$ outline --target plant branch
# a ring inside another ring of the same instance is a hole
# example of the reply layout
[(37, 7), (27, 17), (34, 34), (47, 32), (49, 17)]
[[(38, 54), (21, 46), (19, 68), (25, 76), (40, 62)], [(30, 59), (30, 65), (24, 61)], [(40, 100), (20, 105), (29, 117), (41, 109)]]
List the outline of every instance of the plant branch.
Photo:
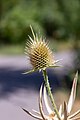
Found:
[(43, 70), (43, 75), (45, 83), (48, 93), (49, 96), (52, 103), (52, 105), (57, 116), (59, 120), (61, 120), (60, 115), (59, 117), (59, 112), (58, 111), (55, 103), (54, 100), (51, 90), (50, 85), (48, 79), (47, 73), (46, 70)]

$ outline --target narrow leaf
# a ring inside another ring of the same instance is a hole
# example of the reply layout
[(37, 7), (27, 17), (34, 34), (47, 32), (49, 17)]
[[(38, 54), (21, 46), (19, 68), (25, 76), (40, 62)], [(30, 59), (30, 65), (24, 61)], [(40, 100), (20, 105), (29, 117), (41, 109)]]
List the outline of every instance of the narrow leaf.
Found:
[(59, 114), (61, 118), (62, 116), (62, 104), (61, 104), (59, 110)]
[(78, 76), (78, 72), (77, 72), (74, 79), (72, 87), (71, 93), (68, 103), (68, 110), (67, 108), (68, 115), (71, 111), (72, 107), (73, 106), (76, 94), (76, 89)]
[(44, 87), (44, 100), (46, 108), (49, 114), (52, 114), (53, 112), (49, 104), (47, 93), (45, 85)]
[(80, 108), (78, 111), (73, 114), (69, 116), (69, 119), (71, 119), (79, 114), (80, 114)]
[(42, 98), (42, 84), (40, 90), (39, 103), (39, 108), (41, 115), (43, 119), (44, 120), (46, 119), (43, 111)]
[(36, 115), (35, 115), (23, 108), (22, 109), (22, 110), (34, 118), (38, 119), (39, 120), (44, 120), (42, 118)]
[(64, 120), (67, 120), (67, 107), (65, 101), (64, 104)]

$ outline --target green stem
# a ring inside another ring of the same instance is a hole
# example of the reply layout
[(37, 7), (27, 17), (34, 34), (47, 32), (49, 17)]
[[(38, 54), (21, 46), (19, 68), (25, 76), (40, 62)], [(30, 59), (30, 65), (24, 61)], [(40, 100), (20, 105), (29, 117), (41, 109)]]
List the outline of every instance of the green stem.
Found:
[(55, 103), (54, 100), (51, 90), (50, 85), (48, 79), (47, 73), (46, 70), (43, 70), (43, 75), (46, 87), (47, 88), (48, 94), (52, 103), (54, 110), (59, 120), (61, 120), (59, 114), (59, 112), (58, 111)]

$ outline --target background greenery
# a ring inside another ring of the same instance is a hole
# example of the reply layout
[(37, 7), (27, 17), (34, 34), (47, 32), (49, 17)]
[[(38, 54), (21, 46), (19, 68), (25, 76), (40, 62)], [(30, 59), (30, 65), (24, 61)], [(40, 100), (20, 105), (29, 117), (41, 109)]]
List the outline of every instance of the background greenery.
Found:
[(35, 31), (35, 32), (40, 30), (40, 33), (43, 34), (48, 37), (53, 39), (53, 38), (59, 41), (62, 40), (66, 40), (70, 39), (75, 41), (80, 39), (80, 0), (42, 0), (1, 0), (0, 15), (0, 36), (0, 43), (24, 43), (25, 39), (27, 38), (27, 34), (30, 34), (30, 24), (32, 25)]
[[(14, 51), (18, 50), (20, 51), (25, 48), (21, 48), (21, 46), (24, 46), (24, 44), (28, 37), (28, 34), (31, 34), (30, 26), (31, 24), (34, 29), (34, 31), (48, 38), (48, 40), (51, 40), (51, 48), (56, 50), (58, 49), (63, 50), (67, 48), (68, 49), (73, 49), (76, 53), (77, 56), (75, 60), (75, 67), (78, 66), (76, 69), (80, 69), (80, 63), (79, 65), (80, 57), (80, 15), (80, 0), (38, 0), (1, 0), (0, 3), (0, 50), (3, 53), (8, 50), (14, 53)], [(17, 49), (14, 49), (14, 46), (18, 44), (19, 45), (21, 45), (15, 48)], [(9, 43), (11, 45), (12, 43), (12, 49), (11, 51), (11, 47), (9, 47)], [(17, 53), (19, 53), (18, 51)]]

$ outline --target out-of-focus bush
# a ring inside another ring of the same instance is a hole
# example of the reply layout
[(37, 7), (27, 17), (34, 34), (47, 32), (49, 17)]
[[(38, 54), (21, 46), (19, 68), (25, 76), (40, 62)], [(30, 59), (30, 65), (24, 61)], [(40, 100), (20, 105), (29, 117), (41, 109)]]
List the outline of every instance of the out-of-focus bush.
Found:
[(78, 0), (48, 0), (50, 1), (42, 0), (7, 0), (3, 0), (2, 3), (0, 10), (1, 9), (0, 13), (1, 13), (0, 29), (0, 33), (1, 37), (0, 42), (13, 43), (19, 43), (24, 41), (27, 36), (30, 32), (30, 30), (29, 26), (32, 25), (35, 31), (39, 30), (39, 28), (41, 33), (45, 34), (45, 32), (47, 36), (52, 37), (59, 40), (65, 39), (65, 40), (69, 38), (80, 39), (80, 12), (79, 14), (80, 8), (80, 1)]
[(20, 6), (17, 6), (14, 8), (8, 13), (7, 14), (4, 19), (2, 19), (0, 28), (1, 34), (1, 42), (2, 40), (6, 43), (18, 43), (23, 42), (26, 38), (28, 33), (29, 35), (31, 32), (30, 30), (30, 26), (31, 24), (36, 32), (39, 28), (41, 32), (44, 33), (43, 30), (38, 22), (34, 21), (33, 16), (27, 15), (31, 13), (28, 13), (28, 11), (26, 11), (26, 9)]

